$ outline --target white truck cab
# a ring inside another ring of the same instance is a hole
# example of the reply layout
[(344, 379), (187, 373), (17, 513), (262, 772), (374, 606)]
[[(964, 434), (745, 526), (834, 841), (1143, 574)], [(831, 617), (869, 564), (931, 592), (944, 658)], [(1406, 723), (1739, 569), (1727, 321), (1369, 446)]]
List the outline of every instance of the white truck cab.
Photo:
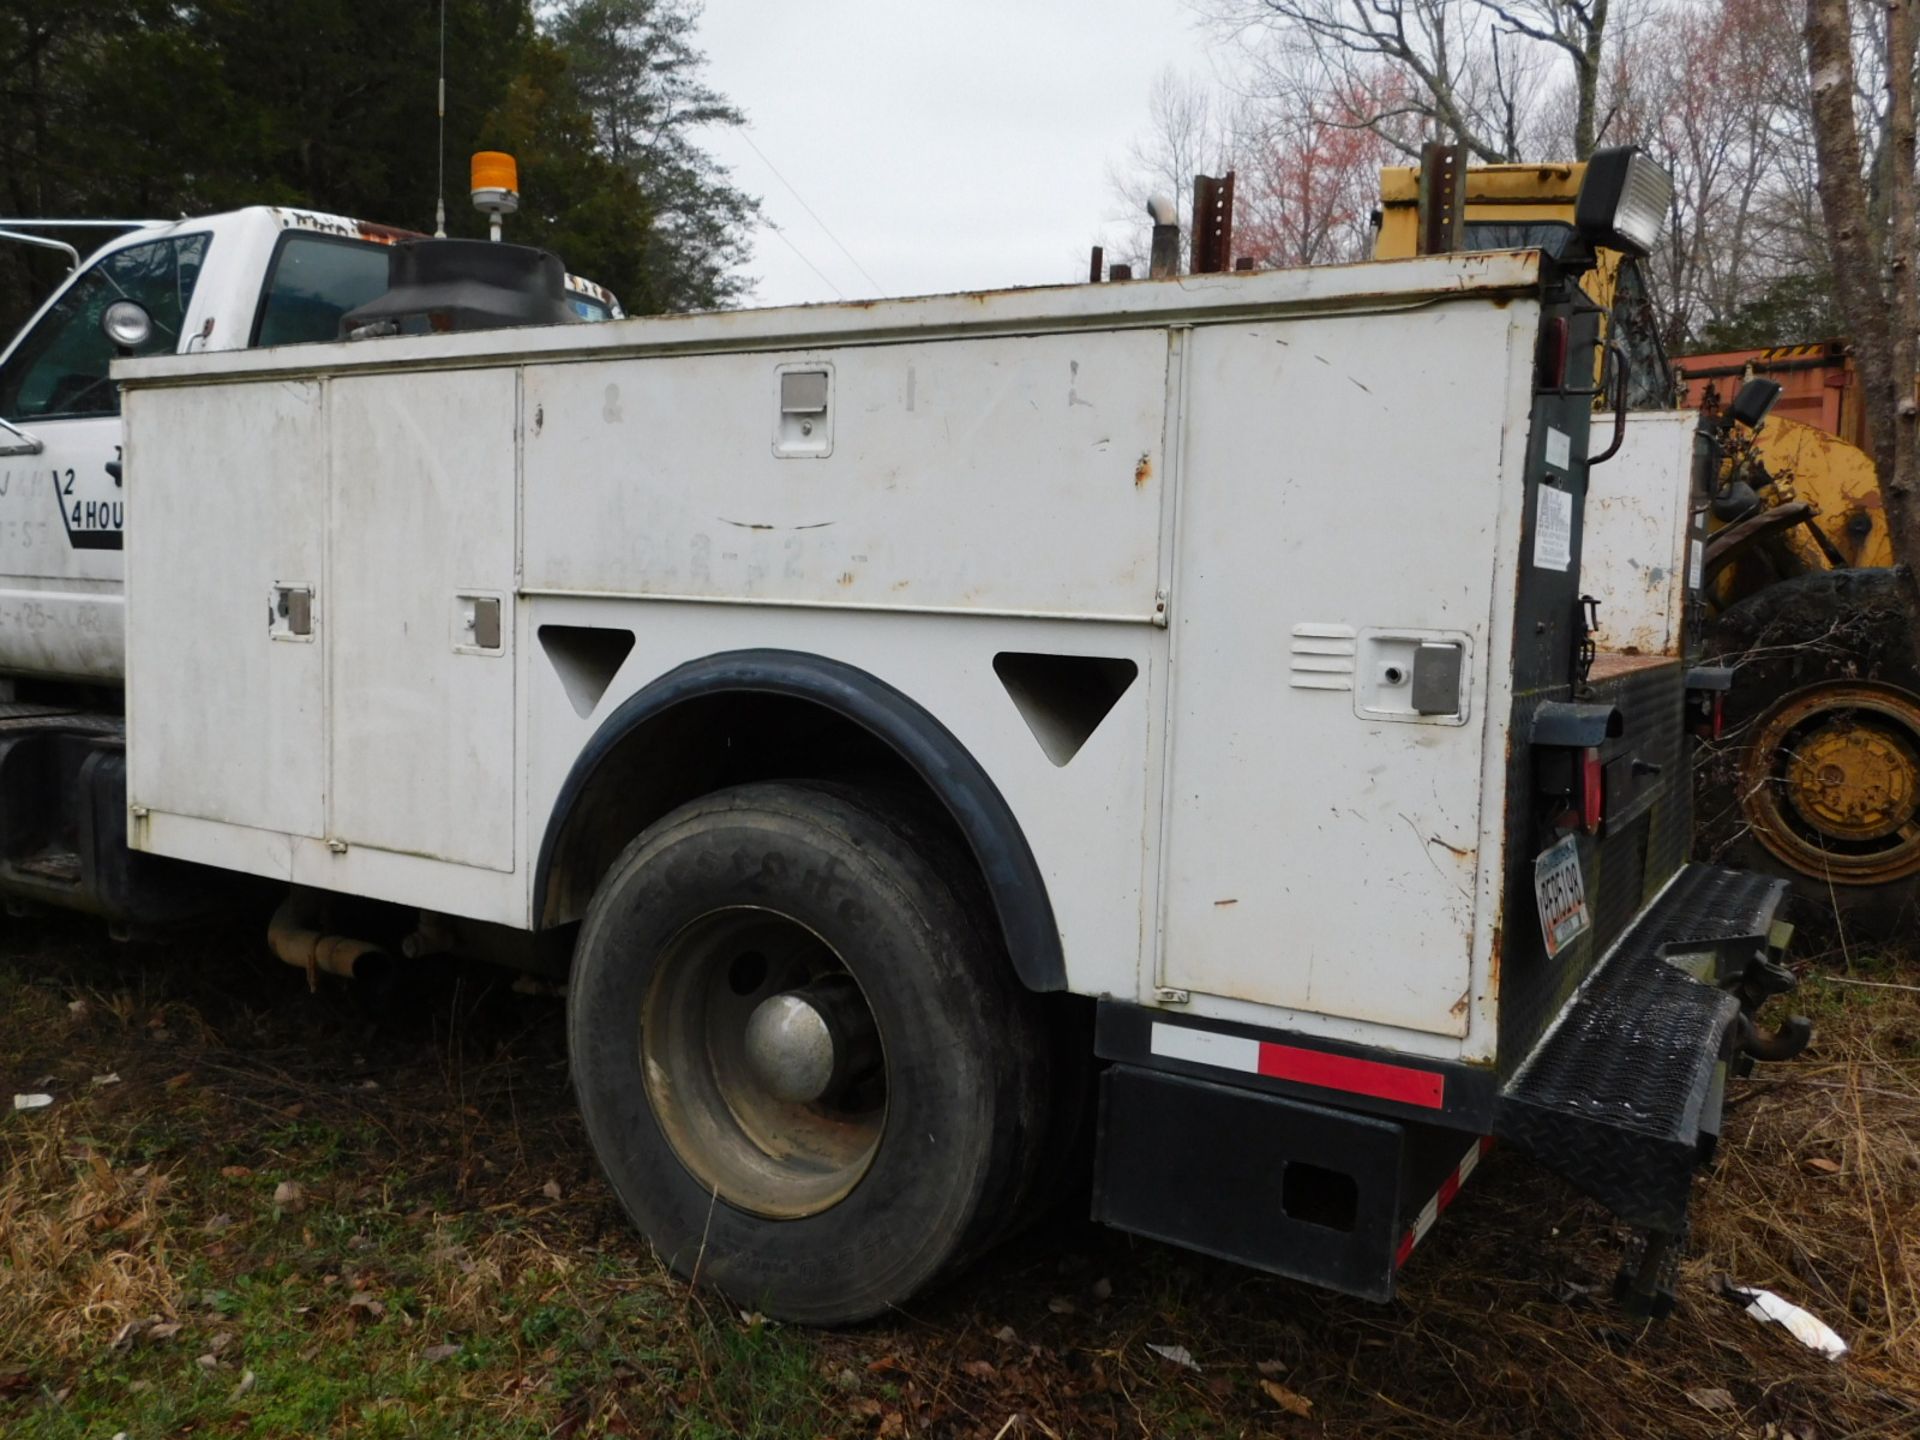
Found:
[[(119, 394), (107, 371), (116, 354), (147, 356), (275, 347), (337, 339), (340, 317), (388, 289), (388, 248), (414, 232), (318, 211), (258, 205), (208, 217), (142, 224), (105, 245), (54, 292), (0, 355), (0, 579), (0, 673), (117, 685), (124, 674), (122, 545), (126, 516)], [(102, 328), (103, 311), (116, 300), (134, 300), (150, 319), (149, 338), (133, 348), (117, 348)], [(610, 291), (569, 275), (569, 302), (584, 321), (617, 318), (623, 313)]]

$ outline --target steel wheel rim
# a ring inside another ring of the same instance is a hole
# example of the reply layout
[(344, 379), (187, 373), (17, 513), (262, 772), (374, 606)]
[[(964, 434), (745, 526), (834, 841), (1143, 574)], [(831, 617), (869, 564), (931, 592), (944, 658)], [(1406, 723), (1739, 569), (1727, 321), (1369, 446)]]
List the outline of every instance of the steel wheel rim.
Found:
[[(887, 1064), (879, 1040), (865, 996), (838, 954), (817, 933), (793, 918), (762, 907), (732, 907), (704, 914), (681, 929), (664, 950), (643, 1002), (639, 1039), (644, 1083), (651, 1112), (681, 1163), (703, 1188), (738, 1209), (772, 1219), (796, 1219), (820, 1213), (843, 1201), (866, 1175), (884, 1132), (887, 1110)], [(818, 1040), (815, 1027), (765, 1023), (776, 1008), (775, 1021), (815, 1011), (843, 1023), (824, 1027), (841, 1035), (835, 1068), (823, 1093), (810, 1100), (787, 1094), (819, 1078), (806, 1042)], [(766, 1037), (773, 1034), (773, 1059), (796, 1058), (796, 1066), (770, 1065)], [(800, 1042), (782, 1053), (779, 1037), (795, 1035)], [(756, 1031), (757, 1048), (749, 1050), (750, 1029)]]
[(1786, 697), (1761, 718), (1742, 792), (1742, 807), (1757, 839), (1777, 858), (1805, 874), (1845, 885), (1882, 884), (1920, 873), (1920, 699), (1891, 686), (1860, 682), (1820, 686)]

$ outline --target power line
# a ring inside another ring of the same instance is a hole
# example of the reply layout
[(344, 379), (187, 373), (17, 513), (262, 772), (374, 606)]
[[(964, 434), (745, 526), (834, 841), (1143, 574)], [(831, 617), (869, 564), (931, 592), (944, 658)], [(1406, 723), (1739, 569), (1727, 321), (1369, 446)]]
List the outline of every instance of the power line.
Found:
[(743, 128), (740, 132), (741, 137), (806, 212), (867, 281), (877, 296), (885, 293), (884, 288), (848, 249), (766, 155)]
[(768, 221), (767, 228), (784, 242), (834, 293), (840, 299), (846, 299), (844, 293), (798, 246), (785, 232), (783, 228)]

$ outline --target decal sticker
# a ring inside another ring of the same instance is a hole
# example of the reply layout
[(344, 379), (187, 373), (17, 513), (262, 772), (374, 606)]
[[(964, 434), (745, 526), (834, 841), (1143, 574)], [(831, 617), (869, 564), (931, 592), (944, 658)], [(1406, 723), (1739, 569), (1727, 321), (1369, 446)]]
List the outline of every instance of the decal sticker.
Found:
[(1563, 471), (1570, 469), (1571, 444), (1569, 434), (1549, 425), (1547, 431), (1545, 445), (1545, 457), (1546, 463)]
[(1573, 518), (1573, 497), (1569, 493), (1542, 483), (1537, 489), (1533, 563), (1536, 568), (1565, 572), (1570, 568)]
[(123, 549), (124, 501), (120, 497), (121, 477), (113, 472), (120, 468), (117, 462), (102, 471), (103, 476), (111, 476), (113, 488), (102, 498), (89, 498), (86, 491), (93, 488), (96, 493), (104, 486), (77, 485), (73, 468), (59, 468), (52, 471), (54, 496), (70, 546), (74, 549)]

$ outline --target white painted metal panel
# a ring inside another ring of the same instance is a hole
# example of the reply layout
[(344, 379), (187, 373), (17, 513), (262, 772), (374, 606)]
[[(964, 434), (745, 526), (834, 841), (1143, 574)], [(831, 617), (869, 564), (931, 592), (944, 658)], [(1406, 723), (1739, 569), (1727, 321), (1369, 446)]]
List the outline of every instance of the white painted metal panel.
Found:
[[(1166, 352), (1163, 332), (1136, 331), (530, 367), (526, 382), (526, 582), (529, 589), (718, 599), (1152, 618), (1157, 584)], [(782, 373), (800, 369), (830, 374), (828, 406), (790, 456), (777, 453)]]
[(1475, 252), (1341, 266), (1187, 276), (1115, 286), (1067, 285), (877, 301), (649, 317), (589, 325), (563, 325), (237, 352), (208, 358), (156, 357), (118, 363), (115, 376), (132, 381), (203, 383), (214, 376), (531, 362), (552, 358), (782, 349), (994, 335), (1012, 336), (1054, 331), (1153, 328), (1294, 310), (1302, 313), (1416, 308), (1443, 294), (1490, 299), (1534, 293), (1540, 277), (1538, 252)]
[[(1481, 872), (1483, 755), (1491, 669), (1509, 662), (1493, 652), (1494, 578), (1501, 565), (1503, 459), (1515, 423), (1510, 351), (1528, 343), (1538, 311), (1528, 303), (1507, 307), (1448, 305), (1413, 314), (1199, 329), (1193, 332), (1175, 586), (1170, 770), (1162, 921), (1164, 983), (1180, 988), (1448, 1036), (1467, 1033)], [(1406, 634), (1458, 635), (1468, 649), (1462, 715), (1387, 719), (1365, 700)]]
[[(1606, 650), (1645, 655), (1679, 655), (1683, 636), (1691, 473), (1698, 416), (1690, 410), (1630, 414), (1622, 447), (1612, 459), (1592, 470), (1582, 521), (1581, 590), (1600, 599), (1598, 645)], [(1611, 424), (1596, 416), (1593, 443), (1596, 451), (1611, 442)]]
[[(1152, 854), (1149, 803), (1161, 702), (1157, 688), (1167, 632), (1153, 627), (984, 617), (856, 612), (824, 617), (816, 610), (539, 596), (531, 601), (530, 632), (546, 624), (621, 626), (635, 633), (636, 647), (591, 715), (579, 717), (536, 641), (527, 660), (530, 845), (536, 847), (573, 759), (612, 710), (645, 684), (691, 659), (741, 647), (762, 646), (820, 654), (856, 666), (897, 689), (935, 716), (978, 761), (1009, 804), (1044, 875), (1058, 924), (1071, 988), (1078, 993), (1132, 997), (1140, 987), (1143, 946), (1142, 857)], [(1043, 751), (992, 669), (994, 655), (1004, 650), (1103, 656), (1134, 661), (1140, 670), (1133, 684), (1067, 765), (1056, 766)]]
[[(514, 869), (515, 743), (513, 660), (516, 377), (511, 370), (341, 377), (332, 381), (328, 653), (331, 694), (331, 836), (345, 842), (507, 871)], [(486, 652), (464, 628), (464, 597), (490, 598), (500, 606), (500, 644)]]
[[(130, 800), (153, 810), (316, 837), (325, 834), (325, 761), (322, 652), (318, 639), (273, 639), (269, 627), (269, 600), (275, 585), (321, 586), (327, 433), (322, 383), (298, 380), (248, 386), (131, 393), (128, 423), (151, 442), (131, 449), (126, 477), (142, 523), (127, 528), (127, 565), (139, 598), (128, 606)], [(325, 593), (315, 600), (314, 629), (324, 628)]]

